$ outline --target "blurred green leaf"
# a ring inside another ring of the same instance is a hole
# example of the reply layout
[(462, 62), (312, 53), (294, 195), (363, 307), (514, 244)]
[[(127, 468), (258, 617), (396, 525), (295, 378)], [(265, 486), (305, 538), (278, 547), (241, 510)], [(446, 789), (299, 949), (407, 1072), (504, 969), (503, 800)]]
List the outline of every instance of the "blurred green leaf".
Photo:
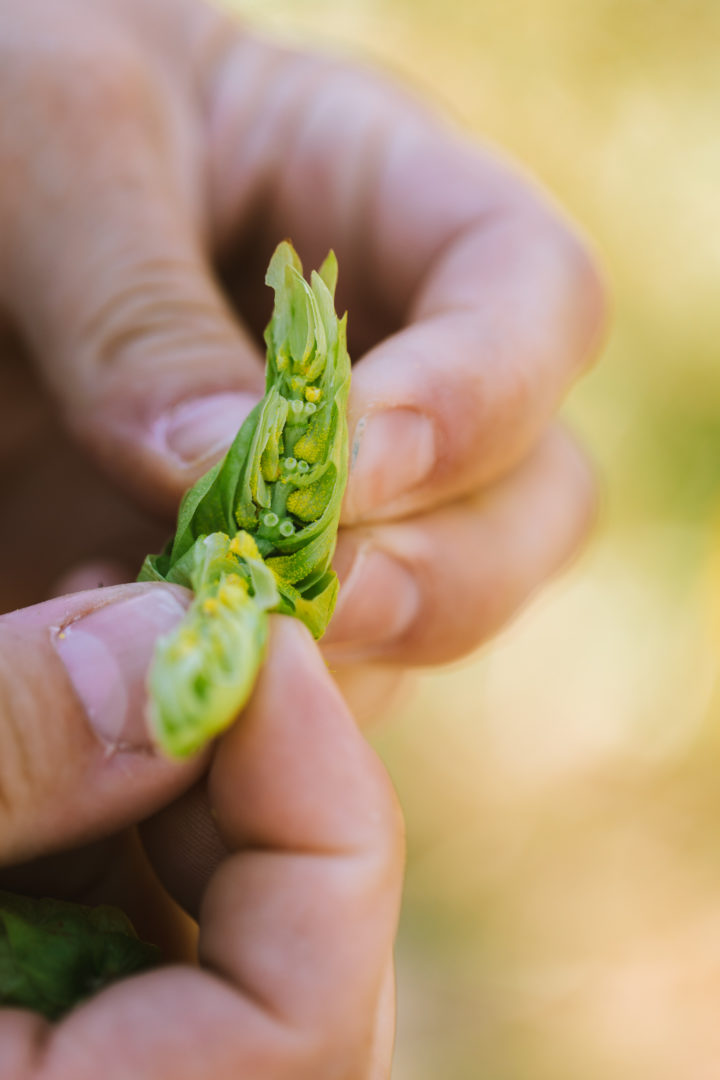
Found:
[(105, 906), (95, 908), (51, 899), (34, 899), (0, 891), (0, 1004), (34, 1009), (52, 1020), (58, 1018), (78, 1003), (118, 978), (147, 969), (160, 961), (158, 948), (139, 940), (128, 918), (118, 909)]

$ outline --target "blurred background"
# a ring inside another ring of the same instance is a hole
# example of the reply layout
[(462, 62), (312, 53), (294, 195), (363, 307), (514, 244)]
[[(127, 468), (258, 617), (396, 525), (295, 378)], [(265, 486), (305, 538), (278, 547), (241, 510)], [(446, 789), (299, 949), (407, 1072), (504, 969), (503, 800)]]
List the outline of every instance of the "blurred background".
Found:
[(715, 0), (417, 0), (225, 0), (257, 22), (282, 35), (377, 59), (421, 88), (470, 130), (505, 147), (537, 175), (594, 237), (612, 281), (616, 307), (613, 332), (602, 363), (573, 394), (565, 413), (596, 460), (604, 491), (600, 528), (580, 562), (535, 601), (503, 636), (457, 668), (422, 676), (415, 694), (374, 738), (396, 782), (407, 815), (409, 839), (407, 890), (399, 944), (399, 1029), (395, 1080), (712, 1080), (720, 1078), (720, 452), (720, 4)]

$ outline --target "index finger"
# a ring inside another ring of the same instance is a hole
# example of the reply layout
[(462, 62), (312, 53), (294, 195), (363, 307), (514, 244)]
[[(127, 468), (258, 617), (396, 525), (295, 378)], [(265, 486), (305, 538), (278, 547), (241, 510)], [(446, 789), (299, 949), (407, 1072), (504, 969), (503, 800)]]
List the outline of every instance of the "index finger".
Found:
[[(218, 234), (247, 230), (253, 192), (260, 190), (272, 235), (291, 235), (302, 256), (312, 264), (332, 245), (341, 266), (339, 300), (348, 306), (350, 324), (372, 348), (356, 360), (350, 403), (352, 466), (344, 513), (345, 522), (396, 516), (432, 507), (498, 478), (520, 460), (540, 433), (567, 388), (596, 350), (605, 320), (602, 282), (584, 242), (539, 190), (492, 151), (458, 135), (398, 86), (373, 74), (306, 54), (284, 53), (247, 35), (227, 62), (218, 83), (210, 185)], [(263, 106), (251, 112), (246, 102), (256, 100)]]

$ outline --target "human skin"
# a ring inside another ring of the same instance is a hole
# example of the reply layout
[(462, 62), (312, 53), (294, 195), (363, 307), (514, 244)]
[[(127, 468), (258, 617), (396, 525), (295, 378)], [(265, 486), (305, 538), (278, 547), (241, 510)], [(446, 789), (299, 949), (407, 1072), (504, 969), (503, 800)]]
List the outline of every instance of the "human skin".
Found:
[[(592, 513), (592, 483), (580, 453), (551, 419), (563, 395), (595, 354), (604, 320), (603, 286), (582, 242), (539, 191), (491, 153), (462, 138), (406, 92), (368, 70), (268, 43), (193, 0), (9, 0), (0, 19), (0, 338), (0, 479), (3, 507), (1, 610), (26, 609), (0, 618), (0, 778), (5, 866), (78, 845), (77, 853), (27, 872), (6, 871), (4, 880), (46, 889), (62, 883), (87, 900), (92, 877), (103, 899), (118, 898), (128, 827), (179, 798), (163, 815), (182, 814), (183, 829), (143, 828), (156, 864), (173, 851), (172, 893), (193, 913), (209, 872), (186, 890), (187, 868), (197, 861), (180, 843), (186, 832), (204, 837), (207, 758), (172, 767), (147, 751), (142, 720), (144, 678), (157, 633), (179, 616), (166, 594), (135, 585), (71, 596), (52, 609), (30, 607), (58, 588), (77, 589), (131, 579), (143, 555), (161, 546), (181, 493), (220, 456), (263, 385), (258, 335), (271, 307), (259, 284), (271, 250), (282, 236), (291, 236), (306, 266), (315, 266), (332, 246), (340, 262), (339, 308), (348, 307), (354, 367), (349, 416), (353, 461), (335, 565), (345, 586), (325, 647), (337, 678), (360, 711), (371, 711), (406, 666), (456, 659), (492, 633), (575, 548)], [(6, 1014), (0, 1042), (35, 1061), (41, 1021)], [(154, 921), (180, 951), (186, 927), (175, 907)], [(102, 997), (87, 1011), (104, 1069), (107, 1052)], [(203, 1005), (183, 998), (185, 975), (176, 971), (178, 1002), (199, 1015)], [(291, 887), (278, 878), (274, 904), (291, 908)], [(85, 616), (60, 640), (57, 627), (81, 614)], [(202, 1036), (222, 1053), (219, 1027)], [(133, 993), (117, 989), (131, 1011)], [(142, 870), (133, 847), (132, 873)]]
[[(111, 986), (54, 1026), (33, 1012), (0, 1009), (0, 1075), (8, 1080), (167, 1080), (228, 1080), (240, 1076), (262, 1080), (389, 1077), (393, 1024), (392, 947), (399, 908), (403, 849), (401, 819), (388, 777), (359, 732), (306, 629), (293, 619), (275, 616), (270, 653), (242, 722), (221, 740), (212, 756), (182, 767), (141, 751), (140, 742), (112, 752), (94, 735), (56, 656), (43, 655), (45, 693), (53, 700), (53, 727), (46, 733), (33, 710), (3, 718), (2, 757), (18, 747), (11, 734), (23, 724), (35, 735), (37, 758), (9, 780), (5, 763), (0, 811), (0, 862), (17, 864), (0, 875), (5, 886), (94, 902), (121, 902), (143, 934), (161, 942), (170, 965)], [(207, 772), (189, 792), (143, 825), (144, 856), (134, 835), (118, 827), (144, 816), (206, 768)], [(158, 878), (199, 922), (196, 963), (192, 939), (175, 903), (159, 886)], [(0, 633), (3, 675), (21, 645), (4, 626)], [(32, 610), (38, 640), (43, 626), (56, 619), (63, 600)], [(148, 591), (146, 586), (120, 586), (111, 599), (117, 606)], [(83, 840), (72, 853), (42, 858), (42, 853)]]

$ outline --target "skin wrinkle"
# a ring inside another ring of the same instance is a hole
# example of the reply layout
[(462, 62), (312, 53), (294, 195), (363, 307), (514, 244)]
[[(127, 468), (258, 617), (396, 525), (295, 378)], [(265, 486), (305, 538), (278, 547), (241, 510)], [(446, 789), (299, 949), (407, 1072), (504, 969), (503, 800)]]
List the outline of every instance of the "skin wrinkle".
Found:
[[(127, 275), (125, 288), (113, 291), (93, 312), (79, 330), (78, 339), (85, 344), (83, 351), (93, 358), (93, 368), (122, 365), (135, 346), (160, 352), (175, 350), (187, 341), (187, 324), (193, 326), (193, 340), (186, 347), (199, 351), (208, 346), (234, 351), (237, 347), (237, 326), (218, 296), (197, 294), (197, 280), (191, 266), (183, 267), (181, 262), (159, 258), (145, 261), (131, 274)], [(181, 282), (186, 276), (187, 288)]]
[[(32, 803), (35, 792), (43, 787), (53, 755), (52, 749), (37, 728), (27, 724), (27, 717), (40, 706), (50, 713), (56, 704), (53, 695), (46, 692), (47, 683), (45, 667), (46, 653), (41, 644), (27, 657), (25, 648), (29, 635), (0, 626), (0, 796), (5, 809), (6, 822), (4, 829), (0, 830), (0, 859), (6, 857), (1, 835), (11, 836), (21, 830), (15, 822), (21, 819), (28, 804)], [(29, 678), (18, 683), (13, 676), (14, 658), (21, 654), (25, 668), (30, 665)], [(60, 702), (59, 727), (63, 724), (63, 708)]]
[[(24, 713), (37, 706), (34, 700), (36, 689), (25, 683), (15, 686), (11, 673), (12, 669), (13, 646), (17, 647), (20, 643), (13, 634), (0, 631), (0, 696), (0, 789), (10, 828), (3, 830), (6, 834), (12, 831), (12, 821), (23, 808), (25, 797), (24, 793), (31, 792), (38, 774), (37, 763), (45, 758), (44, 747), (35, 745), (35, 740), (29, 739), (22, 722)], [(38, 748), (42, 753), (36, 758)]]

